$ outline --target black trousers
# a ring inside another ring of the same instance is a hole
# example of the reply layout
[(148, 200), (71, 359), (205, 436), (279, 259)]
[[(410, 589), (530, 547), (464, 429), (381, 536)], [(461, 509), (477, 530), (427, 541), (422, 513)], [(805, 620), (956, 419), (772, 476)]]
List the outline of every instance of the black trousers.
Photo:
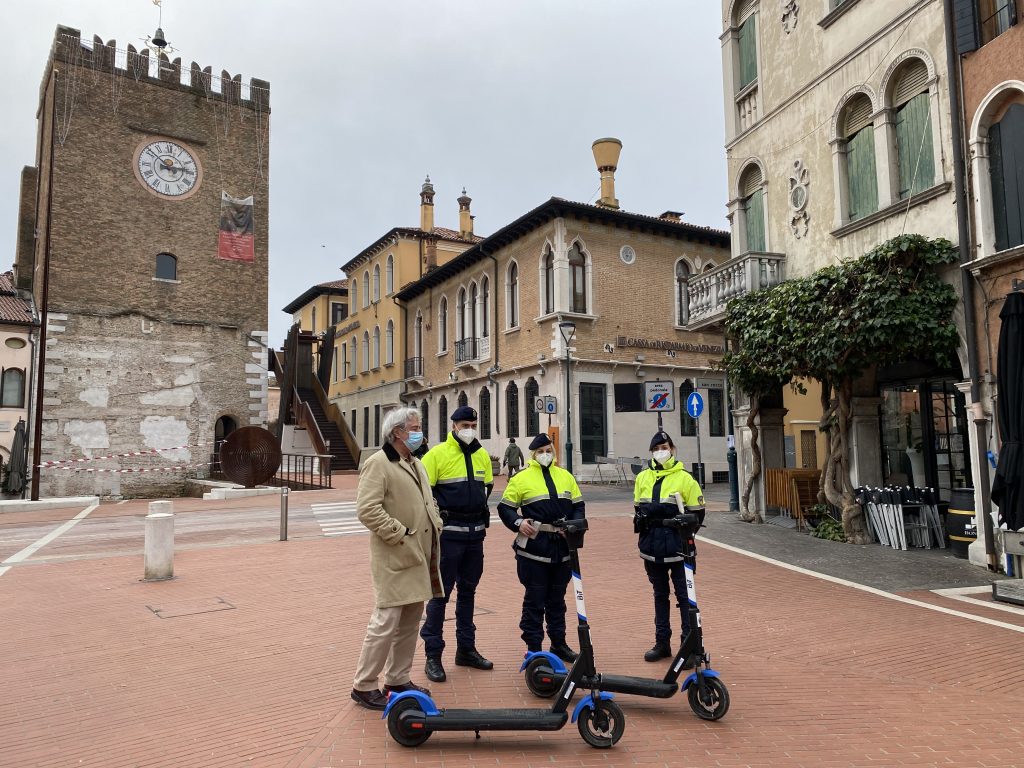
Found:
[(420, 632), (426, 656), (440, 656), (445, 648), (443, 633), (446, 608), (454, 586), (458, 591), (455, 611), (457, 648), (475, 649), (475, 625), (473, 620), (475, 601), (475, 592), (482, 575), (484, 558), (483, 539), (470, 540), (445, 540), (442, 536), (440, 566), (444, 597), (431, 599), (427, 604), (425, 620)]
[(682, 630), (681, 637), (685, 637), (688, 630), (688, 600), (685, 575), (684, 563), (680, 561), (669, 563), (655, 563), (644, 559), (646, 572), (653, 589), (655, 616), (655, 642), (668, 642), (672, 634), (670, 618), (670, 580), (676, 596), (676, 605), (680, 608)]
[(566, 633), (566, 611), (565, 594), (571, 575), (569, 562), (547, 563), (516, 556), (518, 578), (524, 588), (524, 594), (520, 627), (522, 631), (521, 636), (529, 651), (541, 651), (544, 637), (544, 622), (546, 618), (548, 636), (552, 642), (564, 642)]

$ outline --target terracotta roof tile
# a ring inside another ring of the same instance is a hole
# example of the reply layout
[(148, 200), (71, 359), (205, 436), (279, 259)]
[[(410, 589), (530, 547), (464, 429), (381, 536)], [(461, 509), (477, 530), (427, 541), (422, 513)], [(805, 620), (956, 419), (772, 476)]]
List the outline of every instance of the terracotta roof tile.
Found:
[(0, 275), (0, 322), (6, 323), (31, 324), (32, 320), (31, 303), (19, 297), (13, 283), (13, 272), (9, 271)]

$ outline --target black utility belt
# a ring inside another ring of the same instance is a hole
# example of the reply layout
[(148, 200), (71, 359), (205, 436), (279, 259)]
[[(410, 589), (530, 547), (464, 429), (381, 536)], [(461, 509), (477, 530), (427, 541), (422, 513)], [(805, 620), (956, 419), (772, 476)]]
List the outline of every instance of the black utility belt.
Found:
[(473, 523), (486, 521), (489, 515), (486, 513), (469, 513), (455, 512), (441, 508), (440, 513), (447, 521)]

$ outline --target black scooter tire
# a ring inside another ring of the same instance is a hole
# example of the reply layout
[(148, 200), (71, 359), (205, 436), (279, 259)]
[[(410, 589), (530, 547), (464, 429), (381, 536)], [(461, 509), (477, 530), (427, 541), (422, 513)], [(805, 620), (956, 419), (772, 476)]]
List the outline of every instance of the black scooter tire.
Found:
[(542, 657), (536, 657), (529, 662), (525, 670), (525, 679), (528, 688), (533, 695), (542, 698), (552, 698), (559, 690), (561, 685), (553, 681), (546, 683), (541, 678), (546, 677), (551, 678), (553, 674), (549, 660)]
[(582, 737), (590, 746), (600, 749), (610, 748), (620, 740), (625, 730), (625, 716), (622, 710), (614, 701), (603, 699), (595, 702), (593, 707), (585, 709), (580, 715), (577, 722), (579, 731)]
[(417, 747), (424, 743), (430, 736), (432, 732), (426, 728), (414, 730), (406, 726), (404, 715), (411, 715), (414, 711), (422, 717), (423, 713), (418, 702), (414, 698), (400, 700), (389, 712), (387, 724), (389, 733), (396, 742), (405, 747)]
[(727, 713), (730, 703), (728, 691), (725, 685), (720, 679), (712, 677), (705, 677), (704, 682), (708, 692), (708, 701), (701, 701), (700, 690), (697, 682), (692, 683), (687, 690), (689, 704), (694, 713), (702, 719), (710, 721), (721, 719)]

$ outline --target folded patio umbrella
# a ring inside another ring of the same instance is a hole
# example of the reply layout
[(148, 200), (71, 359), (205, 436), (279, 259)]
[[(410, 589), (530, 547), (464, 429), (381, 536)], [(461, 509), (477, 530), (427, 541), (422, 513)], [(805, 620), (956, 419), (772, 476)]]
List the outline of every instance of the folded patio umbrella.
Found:
[(1008, 529), (1015, 531), (1024, 527), (1024, 453), (1021, 446), (1024, 439), (1024, 293), (1014, 291), (1008, 295), (1000, 312), (1001, 324), (997, 362), (998, 414), (1001, 442), (998, 465), (990, 498), (998, 505), (1000, 523), (1005, 523)]

